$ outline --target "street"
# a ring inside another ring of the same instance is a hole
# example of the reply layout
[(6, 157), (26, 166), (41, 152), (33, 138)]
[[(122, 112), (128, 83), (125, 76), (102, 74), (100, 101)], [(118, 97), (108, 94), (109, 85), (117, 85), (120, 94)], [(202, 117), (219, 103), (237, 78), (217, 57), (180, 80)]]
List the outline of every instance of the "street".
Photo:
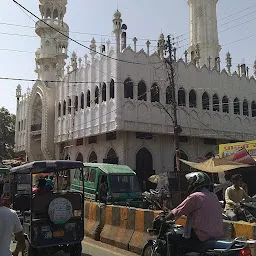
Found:
[[(104, 244), (98, 241), (95, 241), (89, 238), (85, 238), (83, 242), (83, 252), (82, 256), (124, 256), (122, 255), (129, 256), (136, 256), (137, 254), (132, 253), (106, 244)], [(57, 256), (68, 256), (68, 254), (60, 253), (58, 254), (55, 255)], [(15, 246), (16, 245), (12, 243), (11, 246), (11, 250), (14, 250)]]

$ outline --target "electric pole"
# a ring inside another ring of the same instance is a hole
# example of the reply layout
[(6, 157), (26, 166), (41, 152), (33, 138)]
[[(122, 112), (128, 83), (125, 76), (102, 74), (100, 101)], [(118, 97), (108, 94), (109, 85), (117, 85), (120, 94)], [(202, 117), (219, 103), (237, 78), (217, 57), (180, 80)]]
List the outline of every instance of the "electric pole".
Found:
[[(168, 76), (170, 84), (171, 92), (171, 101), (173, 112), (173, 116), (172, 121), (173, 119), (174, 133), (174, 144), (176, 160), (176, 169), (178, 173), (180, 170), (180, 156), (179, 139), (179, 135), (182, 131), (182, 130), (179, 124), (178, 126), (177, 113), (176, 90), (175, 86), (175, 82), (174, 80), (175, 74), (173, 65), (176, 58), (176, 50), (173, 46), (170, 35), (168, 35), (167, 45), (166, 45), (168, 52), (169, 56), (166, 60), (166, 62), (169, 66)], [(179, 175), (177, 172), (178, 186), (178, 190), (180, 190), (180, 180)]]

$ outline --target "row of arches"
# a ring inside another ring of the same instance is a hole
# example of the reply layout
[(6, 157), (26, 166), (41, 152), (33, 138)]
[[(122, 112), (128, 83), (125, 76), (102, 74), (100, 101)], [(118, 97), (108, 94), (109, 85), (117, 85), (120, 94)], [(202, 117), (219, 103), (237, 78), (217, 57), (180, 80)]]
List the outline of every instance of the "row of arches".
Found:
[[(110, 148), (106, 155), (106, 159), (103, 160), (103, 162), (108, 163), (118, 164), (118, 157), (115, 150), (112, 148)], [(98, 157), (95, 151), (92, 151), (89, 156), (87, 160), (90, 163), (97, 163), (98, 161)], [(79, 161), (84, 162), (84, 158), (82, 154), (80, 153), (79, 153), (76, 158), (76, 161)]]
[[(224, 95), (221, 100), (218, 95), (215, 93), (210, 100), (210, 97), (208, 93), (204, 92), (201, 97), (202, 97), (202, 109), (205, 110), (210, 110), (218, 112), (222, 111), (224, 113), (230, 113), (230, 112), (233, 107), (233, 113), (237, 115), (240, 115), (249, 116), (250, 111), (249, 110), (249, 104), (246, 98), (242, 101), (241, 102), (237, 96), (233, 101), (230, 101), (228, 97)], [(196, 108), (198, 107), (196, 91), (192, 89), (192, 90), (189, 91), (189, 107), (192, 108)], [(178, 106), (182, 106), (186, 107), (187, 106), (186, 99), (186, 93), (184, 89), (180, 88), (178, 92)], [(251, 112), (251, 116), (256, 118), (256, 101), (252, 101), (250, 105)], [(212, 104), (209, 102), (212, 101)]]
[(63, 15), (64, 17), (62, 10), (60, 13), (57, 8), (53, 9), (49, 8), (47, 8), (45, 12), (44, 14), (43, 12), (43, 18), (47, 18), (45, 19), (51, 18), (49, 19), (63, 20)]
[[(105, 82), (103, 82), (100, 86), (96, 86), (94, 90), (94, 98), (92, 101), (91, 96), (91, 92), (88, 88), (86, 95), (86, 100), (83, 91), (79, 96), (75, 96), (74, 99), (74, 108), (77, 112), (80, 106), (80, 109), (84, 109), (86, 105), (86, 107), (90, 107), (91, 103), (98, 104), (99, 104), (100, 100), (102, 101), (100, 102), (106, 102), (107, 100), (107, 86)], [(61, 114), (66, 115), (66, 113), (71, 114), (72, 102), (71, 98), (69, 96), (67, 100), (68, 101), (64, 100), (63, 103), (59, 102), (58, 105), (58, 117), (61, 117)], [(111, 81), (109, 85), (109, 97), (110, 99), (114, 99), (115, 95), (115, 88), (114, 81), (112, 78)]]

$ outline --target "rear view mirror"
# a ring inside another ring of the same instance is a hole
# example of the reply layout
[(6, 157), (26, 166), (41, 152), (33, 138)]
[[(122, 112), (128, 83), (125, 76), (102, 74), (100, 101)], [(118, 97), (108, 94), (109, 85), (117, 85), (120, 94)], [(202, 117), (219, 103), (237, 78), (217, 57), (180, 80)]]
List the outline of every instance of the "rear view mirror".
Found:
[(30, 209), (30, 199), (31, 195), (27, 194), (19, 194), (15, 195), (13, 202), (13, 209), (17, 211), (29, 211)]

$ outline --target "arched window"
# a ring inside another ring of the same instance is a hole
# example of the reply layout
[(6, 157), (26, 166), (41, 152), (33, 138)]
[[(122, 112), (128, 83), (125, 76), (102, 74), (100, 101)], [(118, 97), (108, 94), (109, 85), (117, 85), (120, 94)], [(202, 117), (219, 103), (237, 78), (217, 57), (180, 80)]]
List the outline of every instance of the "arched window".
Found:
[(21, 129), (21, 122), (19, 120), (18, 125), (18, 131), (22, 130)]
[(81, 105), (81, 109), (84, 109), (84, 99), (85, 101), (84, 97), (84, 93), (81, 93), (81, 98), (80, 99), (81, 103), (80, 101)]
[(251, 104), (252, 117), (256, 117), (256, 103), (254, 100)]
[(172, 90), (171, 86), (168, 86), (166, 90), (166, 104), (172, 104), (172, 98), (173, 100), (172, 94)]
[(202, 108), (205, 110), (209, 110), (210, 108), (209, 107), (210, 105), (209, 96), (207, 92), (204, 92), (202, 96)]
[(88, 90), (87, 93), (87, 107), (90, 107), (91, 100), (90, 97), (90, 90)]
[(178, 91), (178, 106), (186, 106), (186, 94), (184, 89), (182, 88), (181, 87)]
[(84, 162), (83, 161), (83, 156), (80, 152), (77, 156), (76, 161)]
[(61, 117), (61, 103), (59, 101), (58, 106), (58, 117)]
[(108, 152), (107, 157), (103, 162), (105, 163), (114, 164), (118, 164), (118, 158), (116, 153), (114, 149), (112, 147)]
[(235, 98), (234, 101), (234, 114), (240, 115), (240, 103), (238, 98)]
[(104, 82), (102, 85), (102, 102), (105, 102), (106, 100), (106, 85)]
[(89, 162), (92, 163), (97, 163), (97, 156), (95, 152), (93, 151), (92, 151), (89, 157)]
[(96, 86), (95, 91), (95, 104), (98, 104), (99, 102), (99, 90), (98, 86)]
[(58, 15), (58, 10), (56, 8), (53, 13), (53, 19), (58, 19), (59, 18)]
[(192, 89), (189, 93), (189, 107), (192, 108), (196, 108), (197, 106), (197, 99), (195, 90)]
[(219, 113), (219, 107), (220, 109), (219, 104), (219, 99), (217, 94), (214, 94), (213, 97), (213, 111), (218, 111)]
[(71, 98), (69, 98), (68, 101), (68, 114), (71, 114)]
[(229, 101), (227, 97), (228, 96), (224, 96), (222, 99), (222, 107), (223, 113), (229, 113)]
[(147, 101), (147, 88), (145, 83), (143, 82), (145, 81), (140, 81), (138, 85), (138, 100), (145, 101)]
[(51, 18), (51, 11), (49, 7), (46, 12), (46, 18)]
[(64, 99), (63, 106), (63, 116), (67, 115), (66, 114), (66, 101)]
[(111, 79), (110, 84), (110, 99), (114, 99), (114, 86), (115, 88), (114, 84), (114, 81), (115, 80)]
[(249, 116), (249, 112), (248, 101), (245, 99), (244, 98), (243, 105), (243, 115), (245, 116)]
[(154, 83), (151, 88), (151, 102), (159, 102), (160, 100), (160, 94), (158, 85), (155, 83)]
[(127, 78), (124, 83), (124, 98), (128, 98), (133, 99), (133, 83), (131, 79), (129, 78)]
[(75, 111), (78, 111), (78, 96), (75, 96)]

